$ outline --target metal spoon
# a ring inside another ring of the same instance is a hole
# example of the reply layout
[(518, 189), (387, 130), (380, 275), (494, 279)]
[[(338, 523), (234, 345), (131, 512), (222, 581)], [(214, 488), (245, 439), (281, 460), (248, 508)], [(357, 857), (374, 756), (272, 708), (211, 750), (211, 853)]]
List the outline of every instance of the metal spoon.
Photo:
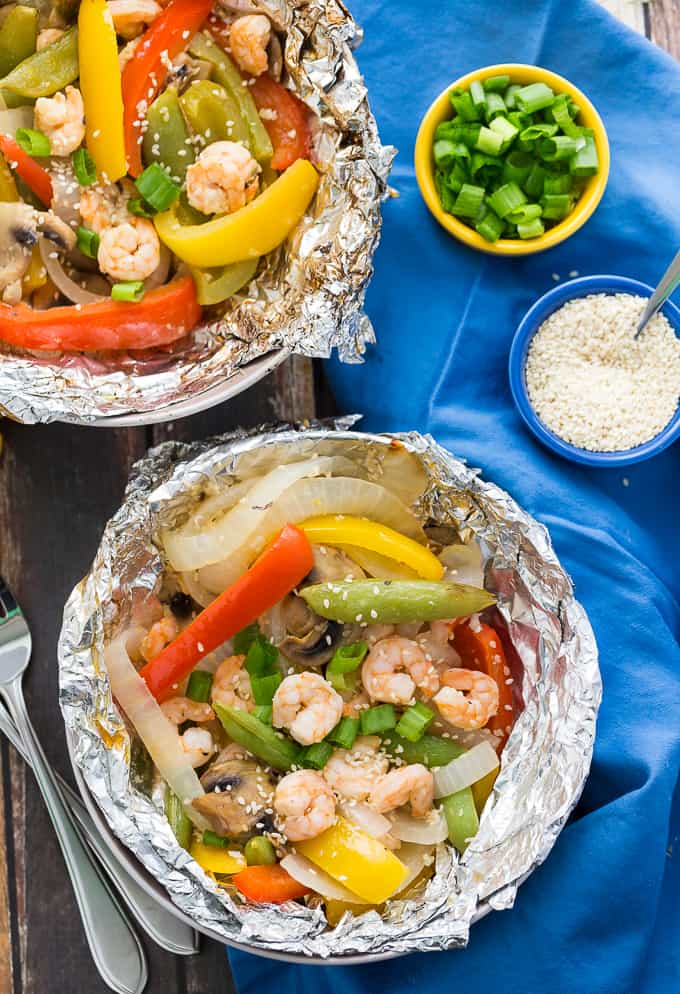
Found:
[(640, 320), (634, 337), (637, 338), (642, 332), (647, 324), (657, 313), (680, 282), (680, 252), (678, 252), (658, 284), (653, 294), (650, 298)]

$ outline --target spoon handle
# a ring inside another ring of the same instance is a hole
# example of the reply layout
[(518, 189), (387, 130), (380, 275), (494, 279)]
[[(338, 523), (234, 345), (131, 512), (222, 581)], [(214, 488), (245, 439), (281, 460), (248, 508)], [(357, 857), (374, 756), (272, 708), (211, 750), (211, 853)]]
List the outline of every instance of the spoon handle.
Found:
[(637, 338), (651, 319), (659, 310), (680, 282), (680, 250), (674, 258), (658, 284), (653, 294), (650, 298), (640, 320), (635, 336)]

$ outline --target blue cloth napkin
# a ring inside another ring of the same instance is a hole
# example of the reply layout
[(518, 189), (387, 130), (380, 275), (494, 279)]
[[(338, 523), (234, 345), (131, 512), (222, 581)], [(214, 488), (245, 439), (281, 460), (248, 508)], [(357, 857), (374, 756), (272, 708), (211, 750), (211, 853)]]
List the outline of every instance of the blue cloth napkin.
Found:
[[(391, 178), (401, 197), (385, 204), (383, 238), (367, 303), (379, 340), (361, 367), (329, 363), (328, 371), (342, 411), (364, 413), (366, 430), (424, 430), (505, 489), (549, 528), (556, 548), (592, 621), (600, 650), (604, 692), (592, 770), (581, 801), (545, 864), (521, 887), (514, 909), (493, 914), (472, 928), (468, 949), (405, 958), (365, 967), (292, 966), (241, 953), (229, 953), (240, 994), (277, 990), (299, 994), (491, 991), (515, 994), (674, 994), (680, 993), (680, 692), (679, 445), (650, 461), (628, 469), (604, 471), (575, 466), (552, 455), (528, 434), (515, 411), (508, 386), (507, 357), (513, 332), (525, 310), (560, 277), (611, 272), (655, 283), (680, 245), (680, 66), (587, 0), (510, 3), (505, 0), (353, 0), (352, 11), (367, 33), (358, 55), (383, 138), (400, 149)], [(605, 120), (612, 148), (612, 172), (606, 195), (596, 214), (576, 236), (552, 251), (517, 261), (487, 257), (460, 246), (433, 221), (419, 196), (412, 161), (416, 129), (431, 100), (454, 78), (477, 67), (500, 62), (538, 63), (567, 76), (590, 96)]]

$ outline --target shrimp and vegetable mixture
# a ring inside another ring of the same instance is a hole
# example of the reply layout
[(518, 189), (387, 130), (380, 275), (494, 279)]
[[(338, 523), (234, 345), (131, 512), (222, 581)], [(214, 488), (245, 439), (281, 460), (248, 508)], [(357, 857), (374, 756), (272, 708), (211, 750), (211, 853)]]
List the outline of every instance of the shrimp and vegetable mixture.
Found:
[[(223, 313), (227, 300), (255, 278), (260, 259), (284, 243), (311, 204), (319, 181), (312, 161), (312, 115), (290, 89), (284, 74), (281, 35), (264, 13), (245, 14), (226, 0), (83, 0), (78, 4), (56, 1), (38, 4), (4, 3), (0, 11), (0, 193), (2, 248), (0, 255), (0, 341), (21, 349), (71, 351), (136, 350), (167, 345), (187, 334), (203, 317)], [(49, 231), (65, 225), (68, 236), (54, 239)]]
[[(188, 520), (161, 535), (167, 562), (164, 586), (151, 623), (120, 637), (106, 655), (114, 693), (133, 723), (143, 704), (145, 725), (136, 727), (155, 762), (166, 793), (166, 811), (177, 838), (215, 880), (254, 901), (323, 900), (331, 922), (338, 909), (377, 906), (430, 876), (437, 845), (448, 844), (462, 854), (474, 835), (499, 768), (499, 757), (514, 719), (513, 682), (500, 636), (489, 621), (495, 598), (484, 589), (481, 567), (470, 577), (470, 548), (459, 543), (455, 530), (424, 526), (406, 505), (383, 486), (347, 475), (347, 459), (318, 456), (277, 467), (258, 479), (234, 482), (233, 492), (206, 497)], [(455, 564), (464, 566), (462, 584)]]

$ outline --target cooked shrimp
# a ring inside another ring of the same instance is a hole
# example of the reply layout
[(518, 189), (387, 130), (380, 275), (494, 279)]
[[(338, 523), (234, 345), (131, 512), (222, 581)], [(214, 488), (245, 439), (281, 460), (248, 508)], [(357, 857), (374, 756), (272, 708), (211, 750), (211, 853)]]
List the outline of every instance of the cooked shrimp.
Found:
[(430, 697), (437, 691), (439, 684), (437, 672), (425, 653), (416, 642), (397, 636), (392, 636), (376, 643), (369, 653), (362, 667), (362, 682), (371, 699), (398, 704), (408, 704), (413, 697), (415, 690), (419, 689), (426, 697)]
[(192, 727), (186, 730), (180, 737), (182, 748), (194, 768), (204, 765), (216, 751), (216, 747), (210, 732), (206, 729)]
[(453, 647), (449, 644), (450, 632), (449, 623), (444, 621), (436, 621), (431, 623), (427, 629), (416, 636), (416, 640), (426, 654), (430, 659), (439, 672), (460, 665), (460, 657)]
[(281, 820), (282, 832), (293, 842), (316, 837), (332, 825), (335, 819), (335, 799), (331, 789), (319, 773), (306, 770), (300, 770), (284, 776), (277, 786), (274, 799), (274, 807)]
[(243, 668), (245, 660), (245, 655), (235, 655), (228, 657), (222, 661), (215, 672), (212, 687), (211, 700), (226, 707), (230, 707), (243, 711), (251, 711), (253, 707), (252, 691), (249, 674)]
[(91, 187), (80, 192), (79, 209), (84, 226), (100, 235), (106, 229), (121, 223), (128, 218), (127, 208), (125, 199), (116, 186), (111, 185), (104, 187)]
[(178, 628), (177, 623), (172, 616), (167, 616), (153, 624), (151, 628), (141, 643), (140, 654), (145, 661), (149, 662), (158, 656), (163, 649), (178, 635)]
[(232, 56), (243, 71), (254, 76), (259, 76), (268, 69), (268, 56), (267, 49), (271, 36), (271, 25), (268, 18), (261, 14), (252, 14), (239, 17), (232, 23), (230, 30), (230, 47)]
[(131, 216), (127, 222), (101, 231), (97, 260), (101, 271), (119, 281), (134, 281), (147, 279), (158, 267), (160, 262), (160, 242), (153, 223), (147, 219)]
[(484, 727), (492, 716), (498, 712), (499, 698), (498, 687), (494, 679), (486, 674), (476, 671), (459, 668), (446, 671), (441, 677), (442, 689), (435, 695), (434, 700), (443, 718), (456, 727), (467, 729), (478, 729)]
[(361, 801), (367, 799), (377, 782), (389, 769), (389, 758), (377, 750), (381, 741), (376, 736), (362, 736), (357, 738), (351, 750), (335, 749), (323, 770), (323, 776), (332, 789), (345, 798)]
[(34, 122), (36, 129), (44, 133), (50, 141), (51, 153), (55, 156), (68, 156), (80, 146), (85, 136), (84, 105), (80, 90), (68, 85), (64, 92), (57, 92), (51, 97), (41, 97), (36, 100), (34, 111)]
[(432, 772), (421, 764), (413, 764), (394, 769), (384, 775), (373, 789), (369, 803), (378, 811), (382, 813), (393, 810), (409, 802), (414, 817), (425, 817), (432, 808), (433, 802), (434, 781)]
[(370, 700), (366, 692), (362, 690), (350, 699), (345, 701), (343, 705), (343, 717), (355, 718), (360, 717), (360, 712), (370, 707)]
[(208, 722), (214, 719), (215, 715), (211, 707), (206, 703), (201, 703), (184, 696), (178, 696), (161, 703), (161, 709), (171, 723), (178, 726), (187, 721), (198, 723)]
[(273, 723), (275, 727), (287, 727), (294, 739), (302, 745), (309, 745), (322, 741), (325, 737), (337, 724), (342, 716), (343, 702), (341, 697), (326, 680), (317, 673), (304, 672), (287, 676), (276, 690), (273, 701)]
[(107, 5), (108, 10), (111, 15), (117, 34), (126, 40), (134, 39), (142, 32), (145, 26), (153, 22), (163, 8), (153, 0), (108, 0)]
[(59, 28), (45, 28), (37, 34), (36, 43), (36, 51), (41, 51), (48, 47), (60, 38), (66, 32)]
[(186, 191), (190, 205), (207, 215), (230, 213), (244, 207), (256, 194), (259, 182), (260, 166), (247, 149), (238, 142), (218, 141), (210, 145), (202, 151), (197, 161), (188, 168), (186, 176)]

